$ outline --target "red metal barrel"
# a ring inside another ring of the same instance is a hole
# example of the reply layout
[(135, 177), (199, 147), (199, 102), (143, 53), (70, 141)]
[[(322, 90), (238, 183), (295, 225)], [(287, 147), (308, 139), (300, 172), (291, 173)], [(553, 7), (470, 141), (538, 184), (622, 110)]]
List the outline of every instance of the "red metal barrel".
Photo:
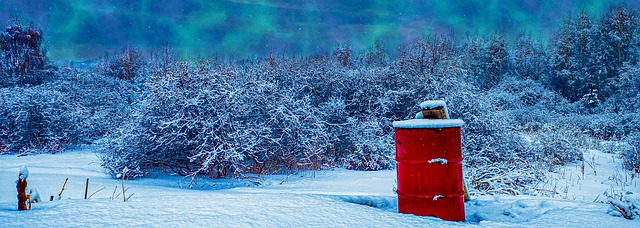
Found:
[(414, 119), (405, 121), (397, 121), (393, 123), (395, 130), (396, 142), (397, 180), (398, 207), (399, 212), (424, 216), (435, 216), (445, 220), (454, 221), (465, 221), (463, 180), (462, 169), (461, 132), (462, 120), (450, 119), (439, 119), (435, 120), (425, 119)]

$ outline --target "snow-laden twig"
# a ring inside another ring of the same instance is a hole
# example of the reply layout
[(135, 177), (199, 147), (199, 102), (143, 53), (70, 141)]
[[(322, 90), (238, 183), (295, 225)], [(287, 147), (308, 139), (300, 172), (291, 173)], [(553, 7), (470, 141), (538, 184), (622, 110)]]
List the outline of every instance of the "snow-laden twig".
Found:
[(91, 194), (88, 198), (89, 199), (94, 195), (99, 192), (107, 188), (105, 187), (104, 187), (100, 189)]
[(112, 198), (112, 200), (116, 198), (118, 196), (115, 196), (115, 194), (117, 190), (117, 185), (116, 185), (112, 194), (111, 200)]

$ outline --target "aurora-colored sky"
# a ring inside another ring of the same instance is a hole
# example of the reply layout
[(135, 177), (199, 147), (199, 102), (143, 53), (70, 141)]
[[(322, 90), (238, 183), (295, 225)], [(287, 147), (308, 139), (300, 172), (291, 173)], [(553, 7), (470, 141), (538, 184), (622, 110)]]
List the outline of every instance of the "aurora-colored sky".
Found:
[(585, 10), (594, 15), (598, 15), (608, 9), (610, 4), (622, 2), (631, 7), (640, 8), (640, 1), (634, 0), (461, 0), (409, 0), (405, 1), (385, 0), (310, 0), (304, 1), (266, 0), (134, 0), (120, 1), (98, 0), (0, 0), (0, 19), (6, 25), (11, 17), (17, 17), (40, 26), (44, 31), (50, 58), (57, 60), (81, 60), (95, 58), (126, 46), (133, 46), (148, 50), (157, 49), (167, 44), (183, 56), (229, 55), (239, 57), (262, 55), (271, 51), (278, 53), (295, 54), (325, 53), (334, 49), (337, 44), (349, 44), (355, 49), (364, 49), (379, 41), (385, 46), (395, 48), (403, 42), (430, 34), (451, 30), (460, 35), (473, 34), (490, 35), (496, 33), (518, 34), (524, 32), (545, 38), (551, 34), (561, 20), (571, 12)]

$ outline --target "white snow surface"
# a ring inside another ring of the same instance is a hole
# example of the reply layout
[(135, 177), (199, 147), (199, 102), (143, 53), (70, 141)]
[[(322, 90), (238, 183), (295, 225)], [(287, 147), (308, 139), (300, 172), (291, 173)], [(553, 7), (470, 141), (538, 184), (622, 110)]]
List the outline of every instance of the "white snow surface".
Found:
[(414, 129), (427, 129), (446, 128), (461, 127), (464, 123), (464, 121), (459, 119), (409, 119), (411, 120), (397, 121), (393, 122), (393, 128)]
[[(121, 196), (111, 200), (115, 188), (120, 192), (121, 181), (104, 174), (97, 157), (89, 151), (70, 151), (53, 155), (24, 156), (0, 155), (0, 204), (0, 227), (217, 227), (457, 227), (461, 226), (482, 227), (640, 227), (640, 220), (629, 220), (609, 215), (609, 204), (594, 202), (593, 198), (553, 198), (538, 196), (472, 196), (472, 200), (465, 204), (467, 222), (450, 222), (431, 217), (423, 217), (397, 213), (397, 197), (393, 191), (396, 184), (396, 170), (368, 172), (338, 169), (326, 171), (308, 172), (302, 174), (265, 176), (261, 179), (233, 180), (211, 180), (201, 179), (195, 189), (182, 188), (188, 180), (173, 176), (158, 174), (148, 178), (125, 181), (125, 187), (129, 187), (127, 194), (134, 194), (125, 204)], [(29, 188), (37, 188), (45, 201), (33, 205), (33, 211), (17, 211), (16, 187), (13, 183), (21, 166), (29, 166), (31, 170)], [(592, 182), (585, 180), (582, 196), (596, 196), (602, 192), (589, 192), (590, 187), (607, 185), (607, 182)], [(60, 200), (48, 201), (50, 195), (57, 195), (66, 177), (69, 181)], [(600, 163), (597, 176), (589, 176), (594, 179), (607, 180), (605, 163)], [(85, 180), (90, 177), (89, 195), (105, 187), (89, 199), (84, 199)], [(627, 190), (637, 192), (638, 187), (628, 186)]]
[(22, 166), (20, 169), (18, 176), (18, 178), (22, 179), (23, 180), (27, 180), (29, 175), (29, 172), (27, 166)]
[(419, 106), (423, 109), (433, 109), (437, 107), (444, 107), (446, 111), (447, 107), (446, 106), (446, 102), (442, 100), (429, 100), (431, 101), (426, 101), (422, 102)]

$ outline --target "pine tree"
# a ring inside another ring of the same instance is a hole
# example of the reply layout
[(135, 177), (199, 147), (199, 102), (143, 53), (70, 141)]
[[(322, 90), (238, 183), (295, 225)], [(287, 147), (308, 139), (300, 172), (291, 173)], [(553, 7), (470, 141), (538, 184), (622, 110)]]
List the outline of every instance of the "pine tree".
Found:
[(576, 17), (568, 17), (563, 23), (561, 27), (554, 37), (553, 46), (553, 51), (551, 59), (552, 77), (549, 83), (552, 88), (571, 101), (577, 101), (587, 92), (589, 83), (595, 83), (598, 71), (594, 69), (593, 61), (597, 60), (597, 57), (592, 56), (598, 46), (594, 39), (594, 35), (593, 24), (588, 14), (583, 11)]
[(479, 37), (475, 37), (471, 38), (468, 38), (463, 42), (462, 47), (462, 64), (471, 80), (480, 77), (485, 74), (485, 69), (482, 64), (483, 64), (483, 58), (485, 51), (484, 45), (485, 41)]
[(486, 71), (484, 75), (480, 79), (479, 83), (480, 87), (485, 89), (489, 89), (497, 85), (502, 81), (503, 75), (506, 71), (508, 66), (507, 51), (505, 43), (505, 39), (504, 35), (494, 35), (487, 45), (485, 56), (484, 64)]
[(541, 42), (534, 39), (527, 35), (521, 34), (518, 39), (513, 50), (511, 60), (512, 58), (514, 73), (521, 78), (525, 79), (540, 80), (546, 71), (547, 59), (544, 48)]
[(591, 83), (590, 87), (589, 92), (582, 97), (582, 98), (586, 103), (586, 107), (591, 110), (592, 109), (596, 107), (600, 102), (598, 95), (598, 90), (595, 83)]
[[(638, 55), (639, 39), (637, 34), (639, 30), (638, 25), (638, 13), (634, 10), (621, 5), (611, 7), (600, 20), (596, 38), (598, 46), (593, 52), (592, 59), (596, 60), (593, 64), (599, 70), (595, 73), (598, 76), (589, 81), (595, 83), (600, 87), (605, 86), (605, 82), (612, 78), (618, 77), (620, 69), (626, 64), (634, 65), (638, 60)], [(606, 98), (612, 94), (604, 94)]]

